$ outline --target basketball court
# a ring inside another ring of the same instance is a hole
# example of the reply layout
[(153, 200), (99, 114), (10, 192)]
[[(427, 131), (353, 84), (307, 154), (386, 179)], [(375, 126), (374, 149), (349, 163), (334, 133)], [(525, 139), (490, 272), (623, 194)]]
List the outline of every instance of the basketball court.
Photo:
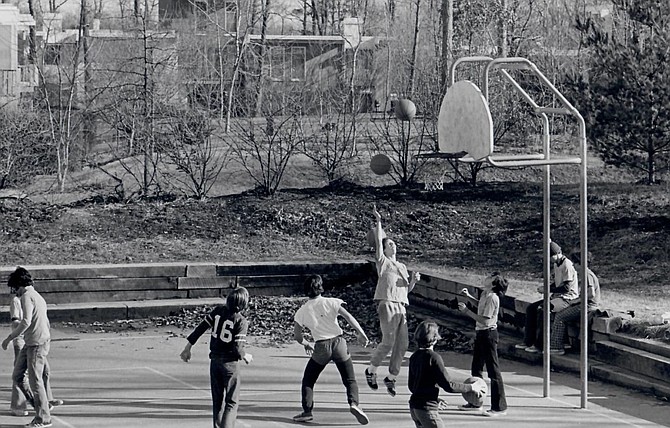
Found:
[[(66, 402), (52, 412), (55, 427), (81, 428), (85, 427), (204, 428), (212, 426), (209, 384), (208, 337), (204, 336), (194, 348), (192, 361), (184, 364), (178, 357), (185, 343), (184, 335), (190, 333), (177, 328), (162, 327), (129, 333), (81, 333), (54, 326), (50, 358), (54, 396)], [(464, 401), (460, 395), (441, 393), (449, 404), (448, 410), (441, 412), (447, 426), (486, 426), (515, 427), (519, 426), (568, 427), (578, 426), (641, 427), (661, 426), (670, 422), (670, 406), (654, 398), (612, 386), (591, 382), (589, 409), (580, 409), (579, 379), (573, 375), (552, 373), (551, 399), (541, 397), (543, 384), (541, 368), (503, 360), (502, 366), (509, 406), (508, 415), (494, 420), (456, 409)], [(243, 368), (241, 401), (237, 426), (245, 428), (285, 427), (302, 425), (336, 427), (359, 426), (348, 410), (344, 390), (334, 365), (324, 371), (315, 389), (314, 422), (302, 424), (294, 423), (291, 418), (300, 412), (300, 381), (307, 358), (298, 343), (275, 348), (261, 338), (253, 340), (249, 348), (254, 357), (252, 364)], [(371, 419), (368, 426), (390, 428), (414, 426), (408, 413), (407, 360), (398, 380), (398, 394), (394, 399), (381, 390), (374, 392), (366, 386), (363, 374), (371, 351), (353, 345), (352, 349), (360, 390), (361, 406)], [(0, 428), (21, 427), (33, 418), (9, 416), (10, 380), (12, 354), (9, 348), (0, 359)], [(464, 380), (467, 376), (471, 355), (444, 353), (445, 364), (454, 380)], [(6, 335), (9, 327), (4, 325), (0, 334)]]

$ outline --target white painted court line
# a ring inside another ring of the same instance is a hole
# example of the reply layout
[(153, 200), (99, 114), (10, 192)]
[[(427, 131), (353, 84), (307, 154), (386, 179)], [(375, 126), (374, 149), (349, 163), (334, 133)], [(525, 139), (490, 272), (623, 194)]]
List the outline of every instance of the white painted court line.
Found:
[[(535, 397), (545, 399), (570, 407), (571, 409), (588, 412), (598, 416), (600, 416), (613, 421), (636, 427), (642, 427), (642, 426), (626, 420), (604, 413), (596, 411), (590, 408), (584, 409), (579, 408), (571, 403), (551, 397), (542, 397), (542, 395), (526, 389), (513, 386), (505, 383), (505, 389), (511, 389), (523, 392)], [(471, 372), (458, 369), (453, 369), (449, 368), (448, 370), (460, 373), (462, 375), (469, 376)]]
[[(156, 369), (147, 366), (143, 368), (145, 369), (175, 382), (196, 391), (205, 391), (210, 392), (209, 385), (206, 389), (189, 383), (181, 380), (173, 376)], [(207, 395), (210, 396), (212, 395)]]
[(170, 338), (173, 336), (165, 335), (161, 335), (157, 336), (122, 336), (108, 337), (86, 338), (82, 339), (78, 338), (65, 338), (51, 340), (56, 342), (61, 341), (83, 342), (102, 341), (122, 340), (151, 339)]

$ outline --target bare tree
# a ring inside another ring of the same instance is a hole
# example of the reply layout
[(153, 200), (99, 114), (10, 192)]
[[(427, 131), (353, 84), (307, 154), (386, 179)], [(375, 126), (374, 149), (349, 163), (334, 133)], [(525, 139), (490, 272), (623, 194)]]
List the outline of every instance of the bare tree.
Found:
[(232, 142), (233, 159), (239, 163), (257, 185), (258, 189), (266, 196), (270, 196), (276, 193), (283, 179), (289, 162), (297, 152), (301, 145), (299, 137), (299, 117), (296, 113), (282, 116), (269, 115), (264, 118), (255, 118), (239, 119), (235, 128), (237, 136)]
[(190, 194), (199, 199), (205, 199), (229, 160), (229, 146), (216, 146), (214, 141), (217, 137), (213, 134), (214, 129), (211, 118), (205, 113), (194, 110), (176, 109), (163, 117), (164, 124), (159, 148), (167, 159), (167, 163), (176, 169), (177, 174), (167, 174), (179, 189)]
[[(345, 177), (347, 163), (356, 157), (351, 152), (355, 142), (355, 132), (351, 122), (352, 116), (347, 112), (333, 112), (335, 113), (318, 116), (306, 116), (302, 118), (299, 139), (302, 143), (302, 151), (324, 175), (330, 185)], [(354, 121), (360, 118), (353, 118)]]
[(44, 117), (36, 113), (20, 110), (0, 109), (0, 160), (0, 189), (11, 186), (24, 185), (37, 175), (52, 173), (54, 164), (53, 153), (50, 149), (48, 134), (48, 125)]

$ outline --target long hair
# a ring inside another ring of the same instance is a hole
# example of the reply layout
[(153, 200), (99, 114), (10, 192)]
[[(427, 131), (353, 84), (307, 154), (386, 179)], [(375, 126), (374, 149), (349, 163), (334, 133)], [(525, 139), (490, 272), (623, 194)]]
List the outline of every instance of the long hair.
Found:
[(24, 268), (19, 266), (9, 275), (8, 282), (8, 286), (13, 289), (17, 289), (21, 287), (26, 287), (34, 285), (32, 277), (28, 270)]
[(249, 293), (247, 289), (243, 287), (237, 287), (231, 291), (228, 295), (226, 299), (226, 306), (231, 312), (236, 313), (241, 311), (246, 308), (249, 302)]

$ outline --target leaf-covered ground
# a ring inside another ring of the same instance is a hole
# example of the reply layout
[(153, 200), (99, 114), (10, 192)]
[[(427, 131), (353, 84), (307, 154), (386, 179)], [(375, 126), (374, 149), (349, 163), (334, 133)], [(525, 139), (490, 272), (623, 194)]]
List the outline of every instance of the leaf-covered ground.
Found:
[[(482, 183), (476, 187), (459, 184), (446, 185), (443, 192), (426, 192), (420, 189), (347, 185), (334, 189), (305, 189), (285, 190), (270, 199), (249, 192), (202, 201), (175, 199), (124, 204), (96, 199), (60, 206), (0, 199), (0, 265), (182, 261), (303, 260), (365, 258), (372, 254), (364, 236), (373, 224), (372, 207), (375, 203), (382, 214), (385, 228), (398, 244), (399, 259), (417, 269), (473, 279), (492, 271), (501, 271), (514, 280), (510, 294), (539, 298), (533, 291), (541, 278), (542, 258), (542, 186), (535, 183)], [(651, 317), (670, 310), (670, 291), (667, 274), (670, 270), (670, 197), (667, 186), (593, 183), (589, 188), (589, 247), (593, 257), (591, 268), (600, 276), (606, 305), (611, 308), (635, 311), (638, 317)], [(567, 251), (579, 245), (579, 198), (576, 186), (554, 185), (551, 197), (552, 238)]]
[[(306, 297), (286, 296), (251, 296), (249, 307), (243, 312), (249, 321), (249, 336), (253, 337), (256, 344), (275, 346), (294, 343), (293, 334), (294, 314), (306, 300)], [(183, 309), (178, 313), (167, 316), (153, 317), (148, 320), (119, 320), (107, 322), (83, 323), (63, 323), (68, 328), (73, 328), (77, 331), (90, 333), (121, 332), (144, 329), (154, 326), (172, 326), (180, 330), (180, 334), (187, 334), (200, 323), (213, 307), (207, 305), (192, 309)], [(367, 335), (372, 345), (378, 344), (381, 340), (381, 333), (373, 299), (374, 284), (369, 281), (365, 283), (350, 284), (345, 287), (325, 291), (324, 296), (341, 298), (345, 303), (345, 308), (353, 314)], [(443, 326), (440, 331), (442, 337), (435, 349), (469, 353), (471, 349), (470, 339), (458, 330), (450, 329)], [(355, 343), (356, 339), (352, 328), (344, 322), (339, 321), (348, 342)], [(411, 334), (420, 321), (413, 313), (408, 312), (408, 329)], [(306, 337), (312, 340), (306, 330)]]

